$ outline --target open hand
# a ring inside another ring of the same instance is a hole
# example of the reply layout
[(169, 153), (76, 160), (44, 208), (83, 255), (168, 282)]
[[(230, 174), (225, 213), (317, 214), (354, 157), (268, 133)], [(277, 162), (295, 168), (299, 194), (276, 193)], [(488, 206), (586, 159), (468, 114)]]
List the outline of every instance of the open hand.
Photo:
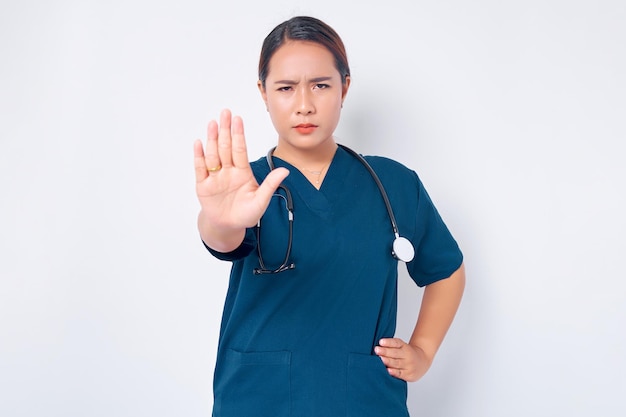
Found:
[(201, 206), (199, 224), (204, 238), (208, 230), (217, 232), (215, 236), (226, 235), (230, 231), (238, 231), (255, 225), (266, 209), (273, 193), (288, 174), (288, 170), (282, 168), (274, 169), (259, 186), (253, 174), (249, 163), (244, 133), (243, 122), (240, 117), (232, 117), (230, 111), (226, 109), (221, 112), (219, 125), (214, 119), (208, 124), (206, 149), (203, 149), (202, 141), (198, 140), (194, 144), (194, 163), (196, 182), (196, 193)]

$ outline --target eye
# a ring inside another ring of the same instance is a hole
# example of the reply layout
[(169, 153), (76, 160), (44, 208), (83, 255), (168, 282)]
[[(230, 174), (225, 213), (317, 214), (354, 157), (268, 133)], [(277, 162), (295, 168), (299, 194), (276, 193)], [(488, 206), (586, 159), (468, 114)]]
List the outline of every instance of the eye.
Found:
[(321, 83), (320, 84), (316, 84), (315, 87), (317, 89), (325, 89), (330, 87), (330, 85)]
[(278, 91), (282, 92), (289, 91), (291, 90), (291, 86), (285, 86), (277, 88), (277, 92)]

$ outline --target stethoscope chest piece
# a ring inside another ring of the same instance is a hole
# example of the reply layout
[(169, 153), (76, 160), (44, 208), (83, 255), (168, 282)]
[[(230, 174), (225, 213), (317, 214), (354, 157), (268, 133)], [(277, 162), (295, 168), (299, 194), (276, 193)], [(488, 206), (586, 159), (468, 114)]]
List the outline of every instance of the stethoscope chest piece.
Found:
[(408, 239), (399, 236), (394, 239), (393, 245), (393, 249), (392, 253), (395, 258), (403, 262), (407, 263), (413, 260), (415, 252), (412, 244)]
[[(340, 144), (338, 145), (344, 149), (362, 163), (369, 172), (376, 184), (384, 201), (390, 220), (395, 239), (392, 246), (392, 254), (395, 259), (407, 263), (413, 260), (415, 253), (413, 245), (408, 239), (400, 236), (394, 214), (389, 199), (381, 181), (376, 173), (366, 160), (360, 155), (346, 146)], [(288, 247), (285, 258), (281, 266), (275, 269), (265, 267), (262, 256), (260, 241), (260, 219), (257, 227), (257, 245), (260, 267), (254, 269), (254, 274), (273, 274), (295, 268), (295, 264), (290, 261), (290, 256), (293, 237), (293, 205), (289, 189), (285, 185), (278, 186), (286, 193), (285, 199), (288, 207), (289, 215), (289, 240)], [(275, 148), (271, 148), (267, 154), (266, 159), (270, 170), (274, 170), (274, 165), (272, 159), (272, 155)]]

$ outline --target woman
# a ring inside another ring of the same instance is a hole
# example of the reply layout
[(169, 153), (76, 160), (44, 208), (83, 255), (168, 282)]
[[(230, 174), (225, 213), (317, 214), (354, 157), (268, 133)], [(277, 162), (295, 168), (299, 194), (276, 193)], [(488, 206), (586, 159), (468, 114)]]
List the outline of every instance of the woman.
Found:
[[(222, 322), (214, 380), (214, 417), (305, 416), (323, 417), (350, 416), (407, 416), (407, 381), (416, 381), (428, 370), (460, 303), (465, 281), (462, 254), (437, 212), (416, 174), (400, 164), (383, 157), (366, 157), (366, 163), (332, 138), (350, 85), (350, 73), (344, 46), (336, 32), (322, 21), (309, 17), (295, 17), (277, 26), (265, 39), (261, 52), (258, 87), (279, 137), (276, 146), (267, 156), (249, 164), (242, 120), (224, 109), (218, 122), (209, 122), (206, 148), (197, 140), (194, 147), (197, 193), (201, 206), (197, 225), (204, 244), (215, 257), (233, 262)], [(391, 215), (397, 220), (397, 228), (415, 247), (406, 260), (410, 277), (425, 288), (418, 321), (408, 343), (394, 336), (396, 321), (397, 259), (391, 254), (402, 250), (393, 246), (395, 227), (390, 226)], [(392, 209), (390, 213), (374, 176), (378, 177)]]

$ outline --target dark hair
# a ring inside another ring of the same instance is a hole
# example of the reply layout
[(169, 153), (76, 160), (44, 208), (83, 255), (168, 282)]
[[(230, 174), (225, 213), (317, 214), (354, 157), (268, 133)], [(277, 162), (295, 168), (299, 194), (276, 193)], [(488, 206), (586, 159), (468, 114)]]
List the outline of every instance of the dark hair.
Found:
[(263, 43), (260, 56), (258, 75), (264, 89), (269, 69), (269, 63), (271, 58), (278, 48), (290, 40), (315, 42), (327, 48), (335, 58), (335, 65), (340, 74), (342, 79), (342, 83), (346, 83), (346, 78), (350, 73), (347, 56), (343, 42), (335, 30), (325, 23), (318, 19), (306, 16), (296, 16), (278, 25), (268, 34)]

